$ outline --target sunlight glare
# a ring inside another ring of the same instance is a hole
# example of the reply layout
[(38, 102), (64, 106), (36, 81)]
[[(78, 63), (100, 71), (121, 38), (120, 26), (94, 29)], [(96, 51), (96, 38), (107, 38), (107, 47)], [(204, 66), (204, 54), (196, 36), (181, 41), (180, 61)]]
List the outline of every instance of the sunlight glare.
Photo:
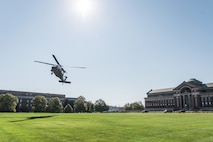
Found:
[(84, 16), (91, 14), (91, 13), (93, 9), (93, 4), (91, 0), (78, 0), (77, 7), (78, 11), (80, 11), (83, 17)]

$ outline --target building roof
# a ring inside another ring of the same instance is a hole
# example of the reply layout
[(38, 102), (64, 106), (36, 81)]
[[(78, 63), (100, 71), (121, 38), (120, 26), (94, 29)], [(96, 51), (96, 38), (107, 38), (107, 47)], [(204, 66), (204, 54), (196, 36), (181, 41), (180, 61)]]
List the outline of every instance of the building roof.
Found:
[(42, 95), (46, 97), (60, 97), (65, 98), (65, 94), (61, 94), (47, 93), (33, 92), (22, 91), (8, 90), (0, 90), (0, 94), (10, 93), (17, 96), (17, 95), (26, 96), (31, 96)]
[(164, 89), (160, 89), (150, 90), (148, 93), (148, 94), (153, 93), (159, 93), (168, 92), (172, 92), (174, 88), (162, 88)]
[(175, 89), (179, 89), (183, 86), (185, 85), (189, 86), (193, 88), (194, 87), (203, 87), (203, 85), (207, 87), (208, 88), (213, 88), (213, 83), (210, 83), (202, 84), (202, 82), (193, 78), (188, 81), (186, 83), (185, 81), (180, 84), (176, 87), (170, 88), (155, 89), (153, 90), (151, 89), (147, 94), (163, 93), (168, 93), (174, 91)]
[(213, 83), (206, 83), (205, 85), (208, 87), (213, 87)]

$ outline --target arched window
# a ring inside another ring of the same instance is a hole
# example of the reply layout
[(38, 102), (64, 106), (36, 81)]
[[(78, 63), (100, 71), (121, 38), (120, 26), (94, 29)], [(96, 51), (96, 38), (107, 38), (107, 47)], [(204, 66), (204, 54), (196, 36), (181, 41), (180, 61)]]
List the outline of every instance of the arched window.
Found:
[(191, 93), (191, 89), (189, 87), (185, 87), (181, 89), (181, 93)]

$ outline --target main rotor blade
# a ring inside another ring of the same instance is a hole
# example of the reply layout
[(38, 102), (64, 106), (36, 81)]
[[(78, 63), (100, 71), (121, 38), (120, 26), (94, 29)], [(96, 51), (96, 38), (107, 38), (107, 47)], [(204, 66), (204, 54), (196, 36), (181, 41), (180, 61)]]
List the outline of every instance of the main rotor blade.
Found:
[(75, 68), (86, 69), (86, 67), (81, 67), (73, 66), (70, 68)]
[(54, 64), (49, 63), (38, 61), (33, 61), (35, 62), (44, 64), (51, 65), (56, 65)]
[(55, 60), (57, 64), (61, 66), (57, 59), (56, 59), (55, 55), (52, 55)]

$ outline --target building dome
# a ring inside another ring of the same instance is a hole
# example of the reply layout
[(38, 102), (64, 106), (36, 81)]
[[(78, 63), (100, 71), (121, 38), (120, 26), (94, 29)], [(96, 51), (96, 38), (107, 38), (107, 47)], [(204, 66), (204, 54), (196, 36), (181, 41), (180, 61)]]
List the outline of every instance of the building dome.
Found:
[(194, 78), (191, 78), (188, 82), (199, 85), (203, 83), (202, 82)]
[(192, 79), (189, 79), (189, 82), (193, 81), (197, 81), (198, 80), (194, 78), (190, 78)]

